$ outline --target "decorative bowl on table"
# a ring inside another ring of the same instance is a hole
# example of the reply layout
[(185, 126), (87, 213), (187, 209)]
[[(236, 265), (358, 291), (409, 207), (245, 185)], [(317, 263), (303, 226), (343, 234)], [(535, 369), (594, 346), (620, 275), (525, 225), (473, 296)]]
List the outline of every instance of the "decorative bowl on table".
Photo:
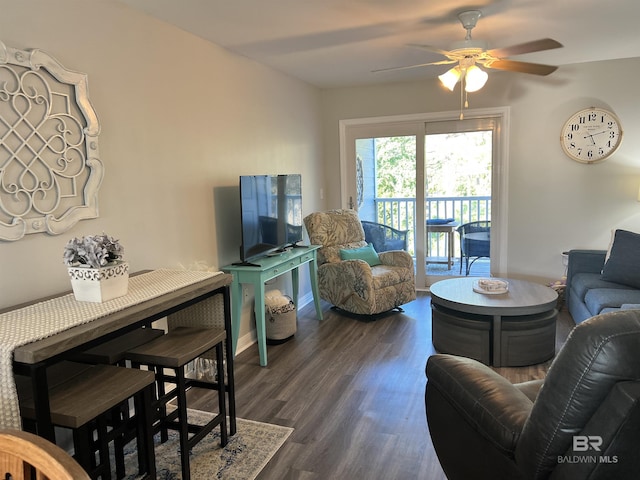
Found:
[(479, 279), (473, 283), (473, 290), (478, 293), (485, 294), (503, 294), (508, 292), (508, 282), (503, 280), (495, 279)]

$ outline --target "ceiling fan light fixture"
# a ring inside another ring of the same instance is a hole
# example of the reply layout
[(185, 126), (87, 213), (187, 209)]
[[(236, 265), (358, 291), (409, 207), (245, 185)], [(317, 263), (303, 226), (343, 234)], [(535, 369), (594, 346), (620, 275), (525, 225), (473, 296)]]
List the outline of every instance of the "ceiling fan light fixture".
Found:
[(457, 83), (460, 79), (462, 74), (459, 66), (457, 66), (452, 68), (443, 74), (438, 77), (441, 82), (445, 87), (451, 91), (453, 91)]
[(475, 92), (481, 89), (486, 83), (488, 78), (488, 74), (474, 64), (466, 69), (465, 78), (465, 90), (468, 92)]

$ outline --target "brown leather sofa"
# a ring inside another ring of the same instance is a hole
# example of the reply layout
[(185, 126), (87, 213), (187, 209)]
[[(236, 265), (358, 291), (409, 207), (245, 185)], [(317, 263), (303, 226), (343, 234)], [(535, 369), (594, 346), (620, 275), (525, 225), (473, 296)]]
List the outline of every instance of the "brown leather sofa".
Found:
[(433, 355), (427, 361), (426, 415), (432, 441), (441, 464), (449, 480), (473, 480), (560, 479), (573, 480), (636, 479), (640, 471), (640, 309), (603, 314), (589, 319), (576, 327), (553, 362), (545, 379), (514, 385), (488, 367), (474, 360), (450, 355)]

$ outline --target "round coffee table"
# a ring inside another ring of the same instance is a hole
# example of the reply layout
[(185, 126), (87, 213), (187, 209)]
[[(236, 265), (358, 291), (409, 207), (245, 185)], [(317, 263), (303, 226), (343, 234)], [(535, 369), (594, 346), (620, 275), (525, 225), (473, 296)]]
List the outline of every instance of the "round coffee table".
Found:
[(448, 353), (474, 358), (488, 365), (499, 366), (520, 366), (540, 363), (554, 357), (557, 310), (557, 293), (549, 287), (523, 280), (501, 279), (508, 282), (508, 292), (500, 294), (488, 294), (475, 292), (473, 287), (478, 278), (448, 279), (431, 284), (432, 324), (432, 338), (434, 346), (439, 352)]

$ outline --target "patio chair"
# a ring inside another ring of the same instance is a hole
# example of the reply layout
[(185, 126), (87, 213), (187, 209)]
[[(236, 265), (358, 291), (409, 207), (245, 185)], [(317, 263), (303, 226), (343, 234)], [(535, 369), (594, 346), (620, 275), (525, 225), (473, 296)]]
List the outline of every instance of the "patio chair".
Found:
[(367, 221), (361, 221), (365, 234), (365, 241), (373, 245), (377, 253), (386, 251), (397, 250), (407, 250), (407, 237), (408, 231), (402, 231), (383, 224)]
[(480, 258), (490, 258), (490, 231), (491, 221), (476, 221), (461, 225), (457, 230), (460, 235), (460, 275), (462, 272), (464, 258), (466, 269), (466, 276), (470, 274), (470, 269), (474, 262)]

